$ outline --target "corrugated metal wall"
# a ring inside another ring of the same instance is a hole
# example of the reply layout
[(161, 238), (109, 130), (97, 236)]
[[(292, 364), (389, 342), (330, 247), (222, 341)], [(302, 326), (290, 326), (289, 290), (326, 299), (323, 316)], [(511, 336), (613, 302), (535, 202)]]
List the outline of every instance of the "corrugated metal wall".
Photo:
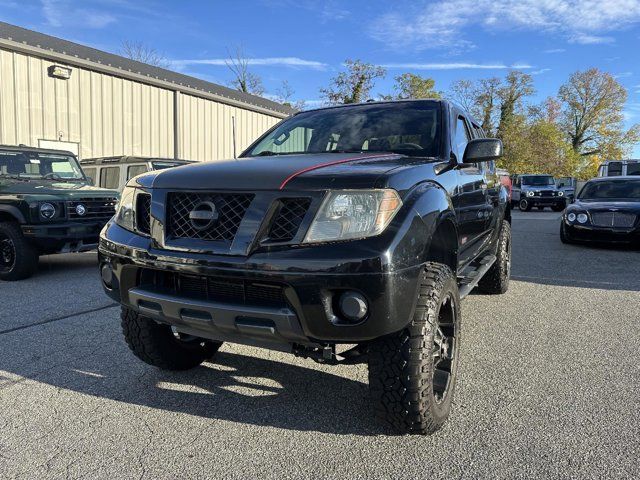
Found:
[(198, 160), (209, 160), (233, 158), (233, 145), (232, 118), (235, 117), (236, 131), (236, 146), (238, 154), (247, 147), (260, 135), (272, 126), (280, 121), (280, 119), (255, 112), (187, 95), (181, 93), (178, 103), (179, 107), (180, 131), (182, 158)]
[[(50, 78), (47, 70), (53, 63), (43, 59), (0, 49), (0, 144), (24, 144), (37, 147), (39, 139), (79, 142), (80, 158), (120, 155), (154, 156), (171, 158), (174, 154), (174, 91), (75, 67), (69, 80)], [(179, 156), (186, 159), (201, 160), (213, 160), (233, 157), (232, 117), (236, 118), (238, 153), (262, 133), (281, 119), (275, 117), (180, 93), (178, 97), (179, 139)]]

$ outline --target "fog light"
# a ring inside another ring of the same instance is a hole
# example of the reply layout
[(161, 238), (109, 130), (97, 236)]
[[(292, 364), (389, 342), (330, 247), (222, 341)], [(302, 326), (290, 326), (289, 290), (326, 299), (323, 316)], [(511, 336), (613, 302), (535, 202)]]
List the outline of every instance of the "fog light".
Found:
[(339, 301), (339, 307), (342, 315), (347, 319), (353, 321), (360, 321), (365, 317), (368, 311), (368, 307), (366, 299), (363, 295), (357, 292), (349, 291), (341, 294)]
[(106, 287), (111, 288), (112, 288), (113, 276), (113, 270), (110, 264), (106, 263), (101, 266), (100, 272), (101, 270), (101, 277), (103, 282)]

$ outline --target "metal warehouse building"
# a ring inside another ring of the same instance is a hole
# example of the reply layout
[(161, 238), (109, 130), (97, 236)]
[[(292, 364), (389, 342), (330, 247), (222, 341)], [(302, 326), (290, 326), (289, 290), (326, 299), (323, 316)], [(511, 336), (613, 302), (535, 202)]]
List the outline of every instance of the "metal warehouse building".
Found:
[(0, 144), (23, 145), (71, 150), (81, 158), (125, 155), (202, 160), (213, 160), (234, 157), (233, 131), (235, 123), (237, 152), (241, 151), (266, 130), (293, 112), (287, 107), (260, 97), (250, 95), (208, 82), (36, 32), (0, 22)]

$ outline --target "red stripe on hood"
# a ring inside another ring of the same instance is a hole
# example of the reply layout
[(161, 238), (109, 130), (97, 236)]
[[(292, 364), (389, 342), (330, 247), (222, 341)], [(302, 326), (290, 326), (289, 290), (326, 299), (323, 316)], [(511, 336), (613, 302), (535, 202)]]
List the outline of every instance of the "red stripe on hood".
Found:
[(293, 173), (285, 179), (282, 183), (279, 188), (281, 190), (285, 187), (288, 182), (292, 180), (298, 176), (307, 172), (330, 166), (345, 163), (352, 161), (370, 159), (374, 158), (389, 157), (394, 154), (385, 154), (383, 155), (374, 155), (354, 157), (328, 162), (322, 163), (305, 168)]

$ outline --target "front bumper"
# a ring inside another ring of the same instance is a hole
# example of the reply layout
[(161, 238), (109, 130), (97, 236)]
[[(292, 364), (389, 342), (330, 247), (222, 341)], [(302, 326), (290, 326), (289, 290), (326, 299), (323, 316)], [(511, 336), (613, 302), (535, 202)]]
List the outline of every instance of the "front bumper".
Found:
[(23, 235), (42, 248), (53, 249), (63, 251), (83, 251), (97, 248), (100, 232), (107, 222), (107, 220), (103, 221), (81, 222), (72, 222), (45, 224), (40, 224), (22, 225), (22, 229)]
[[(262, 253), (245, 257), (188, 253), (154, 249), (149, 239), (131, 233), (112, 223), (105, 230), (99, 245), (100, 266), (108, 265), (111, 272), (110, 287), (103, 285), (107, 294), (124, 306), (156, 320), (174, 326), (177, 330), (204, 338), (277, 348), (293, 344), (312, 345), (331, 343), (360, 343), (400, 330), (406, 326), (412, 316), (422, 265), (417, 265), (393, 271), (385, 269), (383, 260), (354, 255), (352, 261), (326, 256), (320, 261), (315, 247)], [(186, 295), (181, 290), (160, 288), (158, 282), (145, 279), (168, 276), (185, 280), (211, 282), (217, 285), (268, 285), (282, 287), (284, 304), (260, 303), (259, 297), (250, 304), (242, 301), (211, 298), (208, 293), (202, 296)], [(361, 293), (367, 300), (369, 308), (366, 318), (358, 323), (350, 323), (339, 315), (336, 298), (347, 290)]]
[(570, 240), (578, 242), (601, 243), (613, 243), (626, 244), (640, 246), (640, 228), (630, 229), (596, 227), (589, 225), (579, 225), (569, 224), (563, 220), (562, 226), (565, 236)]
[(566, 206), (567, 201), (565, 197), (546, 197), (535, 196), (531, 197), (521, 197), (528, 201), (531, 205), (535, 207), (540, 206), (546, 206), (550, 207), (555, 206)]

